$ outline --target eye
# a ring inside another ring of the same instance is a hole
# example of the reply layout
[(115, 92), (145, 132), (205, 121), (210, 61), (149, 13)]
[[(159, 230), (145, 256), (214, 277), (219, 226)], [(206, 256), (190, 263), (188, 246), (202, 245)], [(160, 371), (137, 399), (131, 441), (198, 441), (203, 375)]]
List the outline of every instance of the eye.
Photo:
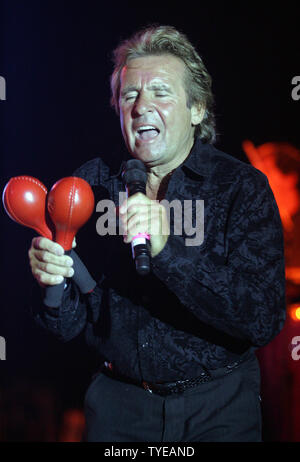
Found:
[(127, 94), (125, 97), (125, 101), (129, 101), (133, 100), (137, 97), (137, 93), (133, 93), (135, 94)]

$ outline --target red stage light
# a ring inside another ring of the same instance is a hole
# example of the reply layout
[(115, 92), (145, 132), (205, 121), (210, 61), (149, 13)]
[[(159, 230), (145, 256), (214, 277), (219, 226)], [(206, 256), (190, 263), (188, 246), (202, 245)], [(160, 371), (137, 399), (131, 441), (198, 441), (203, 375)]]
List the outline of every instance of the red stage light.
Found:
[(294, 304), (289, 307), (289, 312), (290, 316), (294, 321), (299, 322), (300, 322), (300, 305), (298, 304)]

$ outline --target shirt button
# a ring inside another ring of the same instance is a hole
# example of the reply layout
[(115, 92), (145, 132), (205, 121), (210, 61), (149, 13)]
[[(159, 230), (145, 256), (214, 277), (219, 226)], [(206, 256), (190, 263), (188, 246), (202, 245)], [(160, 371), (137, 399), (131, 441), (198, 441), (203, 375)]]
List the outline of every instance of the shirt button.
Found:
[(143, 349), (144, 348), (148, 346), (148, 342), (144, 342), (146, 343), (142, 344)]

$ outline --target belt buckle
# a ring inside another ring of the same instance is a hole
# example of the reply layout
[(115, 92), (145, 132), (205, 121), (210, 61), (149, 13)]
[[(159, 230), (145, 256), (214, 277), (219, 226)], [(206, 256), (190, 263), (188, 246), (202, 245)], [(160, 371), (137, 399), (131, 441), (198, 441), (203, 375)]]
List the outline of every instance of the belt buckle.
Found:
[(145, 381), (143, 381), (142, 384), (143, 388), (147, 391), (149, 391), (149, 393), (153, 393), (153, 392), (150, 387), (148, 383)]

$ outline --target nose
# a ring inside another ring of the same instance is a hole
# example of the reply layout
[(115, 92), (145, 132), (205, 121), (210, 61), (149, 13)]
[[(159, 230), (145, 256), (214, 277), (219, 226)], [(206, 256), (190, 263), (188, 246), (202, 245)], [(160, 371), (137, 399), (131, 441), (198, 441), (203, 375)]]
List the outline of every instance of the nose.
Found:
[(133, 109), (133, 115), (138, 116), (144, 115), (144, 114), (148, 112), (152, 112), (153, 109), (151, 99), (143, 92), (141, 92), (138, 96), (135, 102)]

